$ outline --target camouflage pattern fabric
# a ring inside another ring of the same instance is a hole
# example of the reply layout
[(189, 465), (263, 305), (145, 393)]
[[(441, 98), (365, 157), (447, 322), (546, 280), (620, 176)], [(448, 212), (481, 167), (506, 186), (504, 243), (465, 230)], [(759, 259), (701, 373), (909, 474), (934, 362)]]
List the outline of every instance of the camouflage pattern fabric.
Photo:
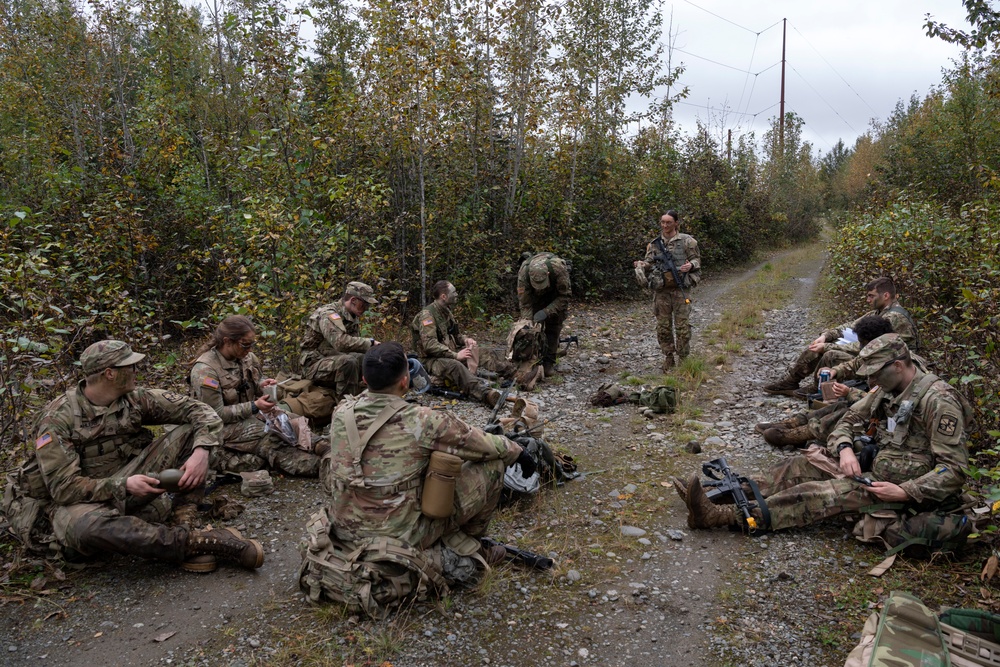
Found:
[(190, 371), (190, 391), (192, 397), (205, 403), (215, 410), (223, 421), (222, 444), (226, 449), (256, 457), (223, 456), (219, 458), (220, 469), (233, 472), (259, 469), (262, 465), (251, 466), (264, 461), (274, 469), (295, 476), (317, 477), (319, 467), (319, 457), (312, 453), (298, 449), (283, 442), (276, 436), (265, 432), (263, 414), (253, 414), (254, 401), (263, 395), (260, 385), (263, 375), (259, 359), (252, 352), (243, 359), (226, 359), (215, 347), (201, 355)]
[[(691, 304), (685, 303), (684, 295), (675, 282), (671, 274), (663, 273), (663, 286), (653, 291), (653, 309), (657, 324), (657, 338), (661, 351), (670, 360), (675, 352), (682, 358), (688, 356), (690, 349), (691, 330), (690, 321)], [(665, 249), (672, 255), (677, 268), (690, 261), (693, 267), (689, 273), (692, 285), (696, 283), (701, 267), (700, 250), (696, 240), (690, 235), (677, 233), (670, 239), (661, 238)], [(647, 246), (644, 261), (651, 265), (658, 252), (654, 238)]]
[(362, 391), (361, 374), (361, 364), (364, 354), (372, 345), (372, 339), (361, 337), (359, 318), (348, 311), (343, 300), (320, 307), (310, 315), (300, 347), (299, 363), (303, 377), (319, 385), (336, 390), (338, 399), (348, 395), (356, 395)]
[(545, 365), (554, 365), (562, 328), (568, 313), (568, 303), (572, 293), (568, 266), (563, 259), (549, 252), (543, 252), (535, 255), (522, 263), (518, 273), (517, 292), (521, 319), (532, 320), (534, 313), (544, 309), (547, 318), (541, 322), (542, 329), (545, 339), (545, 347), (542, 354)]
[(460, 332), (458, 324), (449, 308), (436, 302), (432, 302), (419, 313), (413, 320), (411, 324), (411, 331), (413, 335), (413, 347), (420, 360), (426, 367), (426, 360), (436, 358), (455, 359), (457, 352), (466, 346), (466, 337)]
[(452, 387), (478, 401), (482, 402), (489, 388), (487, 383), (471, 373), (466, 365), (456, 359), (434, 358), (426, 361), (425, 366), (427, 372), (436, 377), (445, 380), (447, 386)]
[[(917, 334), (912, 316), (899, 304), (898, 299), (894, 301), (882, 309), (875, 309), (866, 313), (860, 317), (842, 324), (834, 328), (825, 330), (822, 335), (827, 343), (832, 343), (842, 337), (846, 329), (855, 329), (859, 320), (867, 316), (882, 316), (891, 323), (894, 333), (899, 334), (910, 349), (917, 350)], [(859, 352), (858, 343), (851, 343), (840, 346), (846, 351), (851, 352), (855, 355)]]
[[(56, 542), (69, 551), (87, 555), (103, 552), (116, 552), (175, 561), (182, 561), (187, 538), (186, 529), (161, 526), (170, 512), (170, 499), (165, 493), (145, 500), (127, 494), (125, 483), (130, 475), (179, 467), (196, 447), (208, 448), (212, 464), (222, 429), (221, 419), (208, 405), (169, 391), (138, 388), (106, 406), (94, 405), (85, 397), (82, 383), (48, 404), (37, 420), (35, 447), (21, 469), (39, 476), (42, 484), (22, 484), (20, 490), (35, 494), (44, 489), (45, 498), (40, 499), (52, 526)], [(173, 424), (181, 425), (155, 440), (144, 425)]]
[[(451, 414), (404, 402), (392, 395), (367, 392), (359, 397), (344, 400), (335, 413), (331, 425), (331, 453), (322, 461), (321, 480), (329, 495), (329, 514), (337, 539), (350, 542), (377, 536), (395, 537), (422, 550), (450, 535), (478, 537), (485, 534), (500, 495), (505, 467), (516, 460), (521, 451), (519, 446), (503, 437), (487, 434), (480, 429), (469, 426)], [(430, 454), (440, 450), (465, 460), (456, 485), (454, 514), (450, 518), (434, 520), (425, 517), (420, 510), (420, 493)], [(357, 431), (364, 435), (382, 411), (391, 405), (398, 410), (370, 439), (360, 456), (359, 469), (355, 467), (347, 433), (349, 408), (353, 409)], [(478, 547), (478, 542), (467, 539), (461, 555), (468, 555)]]
[(874, 613), (868, 618), (863, 628), (860, 643), (850, 652), (844, 667), (945, 667), (951, 664), (938, 619), (920, 600), (907, 593), (892, 592), (886, 601), (882, 611)]

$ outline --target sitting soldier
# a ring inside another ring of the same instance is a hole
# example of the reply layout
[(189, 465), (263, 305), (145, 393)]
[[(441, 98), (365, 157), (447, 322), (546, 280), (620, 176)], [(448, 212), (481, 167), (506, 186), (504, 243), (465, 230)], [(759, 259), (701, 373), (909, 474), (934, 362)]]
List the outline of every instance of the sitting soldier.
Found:
[[(806, 526), (843, 513), (855, 513), (879, 503), (901, 503), (918, 511), (930, 511), (954, 502), (961, 495), (968, 458), (965, 426), (971, 422), (972, 413), (948, 383), (915, 367), (906, 344), (898, 334), (886, 334), (869, 343), (860, 353), (861, 363), (857, 371), (877, 389), (850, 407), (827, 439), (827, 465), (818, 465), (805, 456), (795, 456), (773, 468), (757, 482), (771, 518), (765, 528), (774, 530)], [(691, 528), (740, 527), (743, 518), (733, 505), (714, 505), (707, 497), (696, 473), (685, 483), (675, 479), (675, 488), (688, 507), (688, 524)], [(872, 419), (877, 424), (877, 450), (868, 472), (859, 461), (862, 445), (855, 437), (864, 434)], [(759, 506), (752, 511), (759, 524), (767, 523)]]
[[(213, 409), (198, 401), (169, 391), (136, 388), (136, 363), (145, 358), (120, 341), (108, 340), (90, 345), (79, 358), (85, 380), (48, 404), (38, 419), (33, 450), (5, 493), (4, 510), (22, 543), (35, 547), (40, 540), (68, 558), (116, 553), (175, 562), (192, 571), (215, 570), (215, 556), (228, 559), (248, 568), (259, 568), (265, 556), (258, 541), (245, 539), (234, 529), (191, 531), (187, 526), (165, 526), (173, 504), (155, 474), (178, 466), (182, 474), (176, 486), (181, 492), (194, 493), (203, 488), (210, 461), (218, 445), (223, 423)], [(154, 439), (146, 424), (174, 424), (179, 426)]]
[(458, 390), (491, 408), (496, 404), (500, 394), (475, 375), (479, 362), (479, 348), (475, 340), (462, 334), (451, 310), (458, 300), (457, 290), (449, 281), (441, 280), (434, 284), (432, 290), (433, 301), (416, 316), (411, 324), (412, 342), (420, 361), (428, 372), (445, 380)]
[(307, 323), (304, 337), (300, 345), (299, 363), (303, 377), (317, 385), (334, 390), (337, 402), (347, 395), (361, 394), (361, 363), (364, 352), (379, 343), (375, 339), (362, 337), (359, 318), (367, 311), (369, 306), (378, 303), (370, 286), (360, 282), (349, 282), (340, 301), (323, 305), (313, 312)]
[[(861, 318), (825, 331), (804, 350), (782, 378), (764, 386), (764, 392), (769, 394), (794, 396), (805, 399), (813, 391), (811, 387), (799, 388), (801, 380), (816, 373), (820, 367), (831, 367), (857, 356), (860, 346), (856, 343), (837, 343), (847, 328), (855, 331)], [(910, 349), (918, 350), (918, 341), (915, 324), (911, 316), (898, 302), (894, 283), (889, 277), (881, 277), (866, 284), (866, 302), (875, 308), (864, 316), (875, 315), (884, 317), (889, 320), (895, 333), (899, 334)]]
[[(512, 441), (467, 425), (448, 412), (438, 411), (402, 400), (410, 387), (406, 354), (398, 343), (388, 342), (367, 351), (362, 368), (369, 389), (360, 396), (347, 399), (338, 406), (331, 424), (331, 451), (321, 466), (321, 480), (329, 496), (325, 514), (330, 524), (325, 533), (311, 540), (324, 549), (332, 539), (349, 553), (361, 544), (382, 541), (409, 561), (427, 569), (419, 579), (460, 581), (475, 569), (475, 560), (492, 564), (504, 558), (504, 547), (485, 547), (481, 543), (500, 498), (505, 468), (518, 462), (526, 478), (537, 469), (531, 457)], [(442, 458), (452, 466), (453, 498), (435, 498), (445, 510), (429, 517), (428, 469)], [(335, 591), (325, 591), (330, 597), (340, 594)]]

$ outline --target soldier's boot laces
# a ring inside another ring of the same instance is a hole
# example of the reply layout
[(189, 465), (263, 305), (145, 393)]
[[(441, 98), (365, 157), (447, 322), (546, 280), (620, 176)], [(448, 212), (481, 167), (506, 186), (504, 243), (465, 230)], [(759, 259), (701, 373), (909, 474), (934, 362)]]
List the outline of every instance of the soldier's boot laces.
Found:
[(248, 569), (255, 569), (261, 567), (264, 561), (264, 553), (261, 544), (256, 540), (243, 538), (239, 532), (232, 528), (197, 531), (190, 533), (187, 546), (187, 556), (203, 554), (208, 554), (234, 562)]
[(812, 433), (807, 425), (791, 427), (778, 427), (766, 430), (763, 434), (765, 440), (771, 445), (781, 447), (800, 447), (806, 444), (809, 440), (813, 439)]
[[(202, 520), (196, 503), (186, 503), (174, 507), (169, 520), (170, 525), (183, 527), (192, 532), (202, 527)], [(189, 556), (181, 563), (181, 569), (191, 572), (206, 573), (217, 570), (217, 558), (211, 554), (198, 554)]]
[(693, 474), (688, 481), (687, 490), (688, 524), (691, 529), (703, 529), (735, 526), (740, 525), (735, 505), (716, 506), (707, 497), (697, 474)]
[(779, 380), (763, 386), (763, 391), (768, 394), (777, 395), (785, 395), (792, 396), (799, 386), (799, 380), (789, 374)]

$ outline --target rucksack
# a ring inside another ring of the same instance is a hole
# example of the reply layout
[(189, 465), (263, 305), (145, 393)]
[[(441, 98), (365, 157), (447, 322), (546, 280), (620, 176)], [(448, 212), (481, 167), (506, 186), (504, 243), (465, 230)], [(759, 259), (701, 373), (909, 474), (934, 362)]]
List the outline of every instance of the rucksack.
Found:
[(971, 503), (949, 509), (940, 509), (924, 512), (916, 512), (894, 503), (885, 503), (861, 509), (863, 516), (852, 532), (858, 540), (866, 543), (880, 542), (886, 546), (888, 556), (902, 552), (909, 557), (927, 558), (936, 553), (956, 553), (964, 548), (970, 535), (977, 531), (977, 524), (982, 520), (971, 511)]
[(645, 389), (640, 392), (639, 399), (639, 404), (644, 407), (648, 408), (655, 413), (672, 413), (675, 411), (677, 402), (677, 393), (675, 388), (663, 385), (660, 385), (647, 390)]
[(344, 604), (350, 613), (363, 613), (373, 618), (383, 618), (394, 608), (411, 601), (421, 602), (448, 592), (448, 586), (442, 574), (440, 548), (436, 546), (429, 550), (419, 550), (405, 542), (388, 536), (373, 537), (350, 543), (340, 542), (331, 533), (329, 516), (325, 508), (310, 517), (306, 540), (299, 545), (302, 561), (299, 573), (299, 584), (311, 602), (330, 601)]
[(542, 355), (545, 343), (544, 335), (540, 325), (528, 319), (524, 319), (514, 322), (507, 338), (507, 359), (514, 362), (533, 362), (538, 360)]

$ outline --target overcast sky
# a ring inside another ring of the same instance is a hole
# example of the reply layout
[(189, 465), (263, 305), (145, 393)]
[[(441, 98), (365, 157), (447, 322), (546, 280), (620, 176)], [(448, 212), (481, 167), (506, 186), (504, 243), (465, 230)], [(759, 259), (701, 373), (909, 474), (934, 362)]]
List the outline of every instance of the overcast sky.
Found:
[(689, 86), (690, 96), (675, 108), (675, 118), (684, 132), (691, 133), (698, 118), (719, 138), (731, 127), (734, 136), (752, 129), (759, 139), (778, 112), (782, 34), (781, 19), (787, 19), (785, 111), (793, 111), (805, 120), (804, 137), (825, 153), (841, 138), (849, 147), (868, 127), (871, 118), (885, 119), (900, 98), (906, 101), (915, 92), (921, 97), (941, 82), (941, 74), (960, 53), (959, 47), (926, 36), (923, 26), (926, 13), (951, 26), (965, 27), (965, 13), (959, 0), (844, 0), (829, 2), (806, 0), (667, 0), (664, 9), (664, 44), (673, 18), (674, 57), (686, 67), (679, 84)]

